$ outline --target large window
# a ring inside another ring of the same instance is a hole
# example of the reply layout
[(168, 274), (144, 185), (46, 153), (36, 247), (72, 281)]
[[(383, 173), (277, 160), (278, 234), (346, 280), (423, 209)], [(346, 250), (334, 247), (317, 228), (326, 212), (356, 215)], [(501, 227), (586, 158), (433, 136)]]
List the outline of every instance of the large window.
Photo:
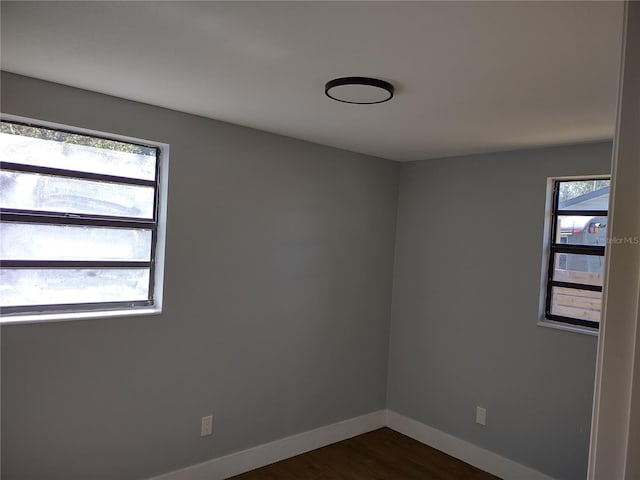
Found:
[(601, 315), (603, 277), (608, 213), (610, 180), (599, 178), (580, 180), (553, 180), (552, 209), (545, 309), (545, 318), (550, 321), (598, 329)]
[(2, 120), (0, 128), (0, 308), (3, 315), (39, 315), (51, 313), (147, 309), (153, 306), (157, 297), (154, 292), (158, 230), (160, 151), (158, 147), (132, 143)]

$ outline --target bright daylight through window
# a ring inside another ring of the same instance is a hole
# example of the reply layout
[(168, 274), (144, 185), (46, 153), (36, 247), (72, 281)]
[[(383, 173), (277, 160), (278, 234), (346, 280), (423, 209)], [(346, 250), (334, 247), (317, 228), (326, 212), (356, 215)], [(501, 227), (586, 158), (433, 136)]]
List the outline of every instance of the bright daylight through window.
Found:
[(583, 180), (554, 180), (553, 185), (553, 202), (545, 310), (546, 320), (595, 329), (599, 329), (602, 301), (602, 294), (610, 183), (609, 179), (595, 178)]
[(154, 273), (157, 235), (159, 148), (11, 122), (2, 121), (0, 132), (0, 308), (3, 315), (40, 314), (71, 312), (127, 310), (152, 307), (154, 303)]

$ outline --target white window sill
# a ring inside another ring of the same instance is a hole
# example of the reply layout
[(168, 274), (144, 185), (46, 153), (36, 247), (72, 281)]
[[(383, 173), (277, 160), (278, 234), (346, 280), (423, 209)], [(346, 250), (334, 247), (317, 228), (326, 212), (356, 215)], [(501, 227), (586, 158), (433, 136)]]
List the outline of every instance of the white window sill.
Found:
[(79, 320), (120, 317), (125, 317), (149, 315), (157, 315), (163, 312), (160, 308), (145, 308), (141, 309), (128, 309), (107, 311), (51, 313), (43, 314), (7, 315), (0, 317), (0, 324), (5, 325), (52, 322), (74, 321)]
[(597, 337), (599, 333), (598, 329), (574, 325), (566, 324), (545, 319), (537, 322), (538, 326), (571, 332), (576, 333), (585, 334)]

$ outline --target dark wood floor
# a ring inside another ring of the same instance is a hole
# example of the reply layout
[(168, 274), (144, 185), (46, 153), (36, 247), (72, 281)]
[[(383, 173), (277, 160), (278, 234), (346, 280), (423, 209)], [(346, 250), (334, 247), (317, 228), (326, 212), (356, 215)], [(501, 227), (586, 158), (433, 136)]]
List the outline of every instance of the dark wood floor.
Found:
[(426, 480), (494, 480), (498, 478), (450, 456), (387, 428), (383, 428), (353, 438), (272, 464), (250, 472), (233, 477), (233, 480)]

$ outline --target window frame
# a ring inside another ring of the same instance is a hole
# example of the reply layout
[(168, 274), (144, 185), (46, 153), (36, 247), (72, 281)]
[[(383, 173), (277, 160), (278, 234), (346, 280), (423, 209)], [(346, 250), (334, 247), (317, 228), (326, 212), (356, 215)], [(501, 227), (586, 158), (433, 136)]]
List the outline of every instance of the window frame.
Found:
[(560, 184), (564, 182), (599, 180), (611, 180), (610, 175), (592, 175), (576, 177), (556, 177), (548, 179), (548, 206), (545, 218), (546, 223), (544, 248), (545, 256), (543, 272), (543, 287), (541, 291), (541, 319), (537, 324), (566, 330), (597, 335), (599, 331), (600, 322), (559, 315), (551, 313), (552, 301), (552, 287), (559, 287), (580, 290), (603, 292), (604, 286), (592, 285), (573, 282), (564, 282), (553, 279), (556, 254), (562, 253), (595, 256), (605, 259), (606, 245), (586, 245), (563, 243), (557, 242), (558, 216), (604, 216), (608, 218), (610, 209), (604, 210), (591, 209), (577, 210), (559, 209), (559, 202)]
[(71, 260), (1, 260), (3, 268), (149, 268), (148, 294), (146, 300), (124, 300), (120, 301), (10, 306), (0, 307), (0, 323), (25, 323), (119, 316), (158, 314), (162, 312), (167, 190), (169, 145), (162, 143), (62, 125), (5, 114), (0, 114), (0, 121), (30, 127), (47, 129), (69, 134), (88, 136), (93, 138), (119, 142), (152, 149), (156, 158), (154, 179), (150, 180), (66, 169), (11, 163), (0, 160), (0, 169), (28, 173), (51, 175), (55, 177), (154, 187), (152, 219), (110, 215), (60, 212), (5, 208), (0, 209), (0, 219), (4, 222), (10, 222), (47, 225), (64, 225), (151, 230), (150, 256), (148, 261)]

